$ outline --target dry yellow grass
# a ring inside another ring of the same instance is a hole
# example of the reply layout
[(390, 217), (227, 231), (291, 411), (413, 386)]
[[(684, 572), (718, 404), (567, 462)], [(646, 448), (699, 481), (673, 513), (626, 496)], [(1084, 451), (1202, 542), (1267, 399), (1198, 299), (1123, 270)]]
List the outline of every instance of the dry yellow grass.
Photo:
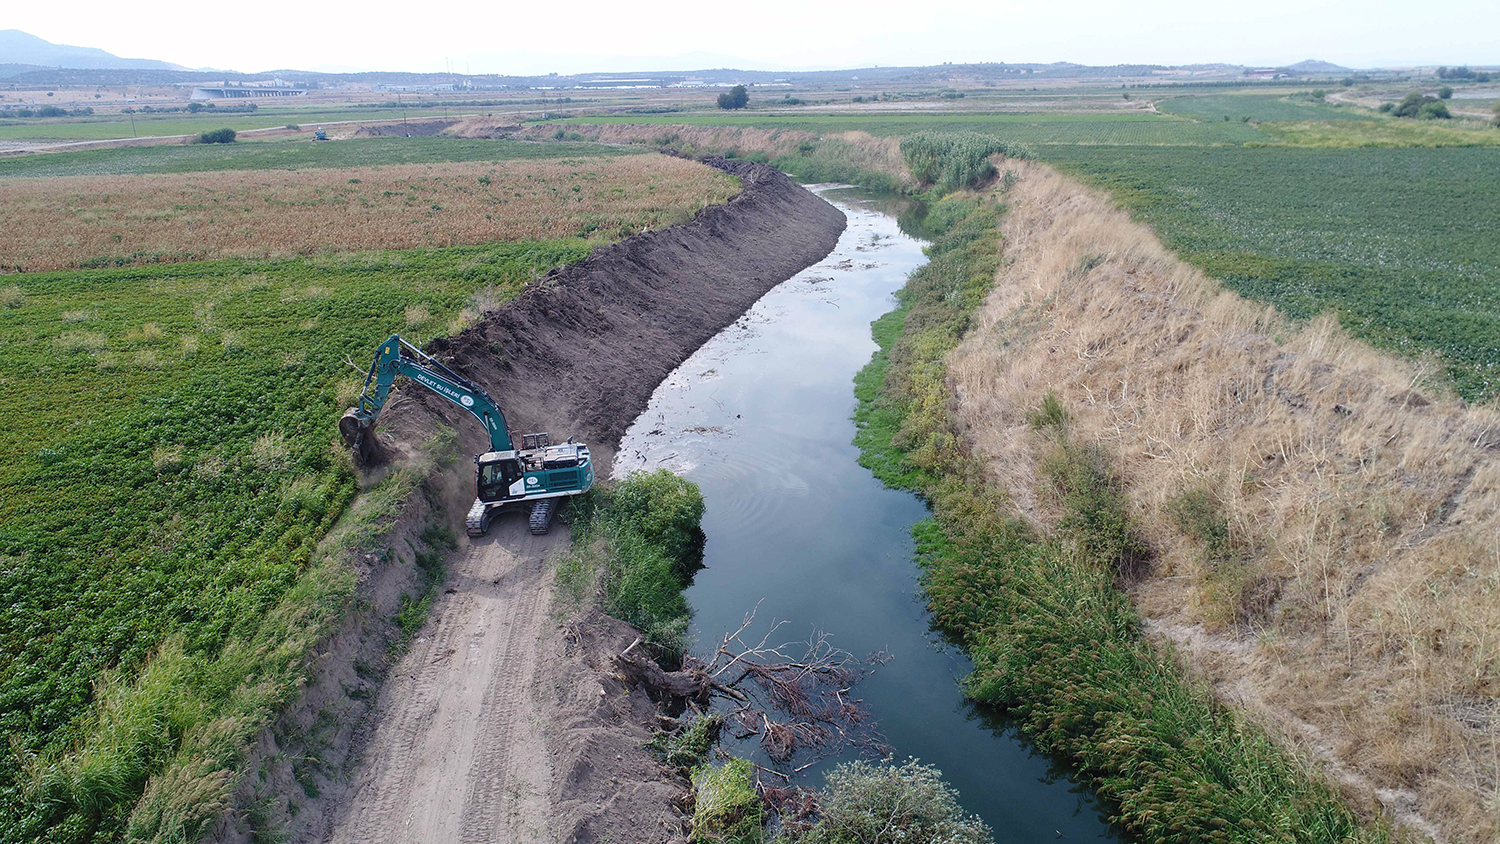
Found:
[(599, 233), (613, 238), (685, 220), (703, 206), (724, 201), (737, 190), (731, 177), (696, 163), (651, 154), (564, 161), (513, 161), (401, 165), (335, 170), (229, 171), (185, 174), (17, 179), (0, 181), (0, 271), (36, 271), (125, 262), (195, 260), (225, 257), (277, 257), (326, 251), (431, 247)]
[[(1386, 357), (1349, 338), (1329, 319), (1301, 326), (1225, 290), (1165, 250), (1152, 233), (1109, 202), (1041, 165), (1015, 161), (1021, 180), (1007, 196), (1006, 257), (994, 292), (977, 316), (976, 329), (950, 357), (950, 377), (967, 437), (993, 477), (1039, 525), (1056, 518), (1034, 472), (1046, 444), (1025, 416), (1050, 389), (1070, 411), (1074, 436), (1104, 444), (1120, 463), (1135, 514), (1158, 555), (1151, 575), (1132, 589), (1154, 632), (1172, 638), (1227, 699), (1260, 716), (1273, 731), (1325, 763), (1359, 803), (1381, 806), (1412, 829), (1468, 844), (1500, 839), (1500, 411), (1465, 406), (1424, 386), (1429, 367)], [(1227, 517), (1228, 539), (1212, 557), (1173, 514), (1191, 491)]]

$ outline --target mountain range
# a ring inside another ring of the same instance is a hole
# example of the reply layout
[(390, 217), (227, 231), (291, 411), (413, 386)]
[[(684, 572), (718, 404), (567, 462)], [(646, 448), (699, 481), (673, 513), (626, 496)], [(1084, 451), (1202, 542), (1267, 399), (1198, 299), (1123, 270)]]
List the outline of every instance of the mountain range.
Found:
[(147, 59), (122, 58), (101, 49), (57, 44), (19, 30), (0, 30), (0, 64), (24, 65), (42, 68), (186, 70), (182, 66), (167, 62)]

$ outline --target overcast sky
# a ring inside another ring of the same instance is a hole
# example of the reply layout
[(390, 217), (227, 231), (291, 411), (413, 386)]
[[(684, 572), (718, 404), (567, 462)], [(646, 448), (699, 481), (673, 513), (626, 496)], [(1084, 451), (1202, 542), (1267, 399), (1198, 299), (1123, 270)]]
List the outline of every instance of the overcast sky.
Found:
[(531, 73), (700, 68), (806, 69), (992, 61), (1037, 62), (1281, 65), (1313, 57), (1352, 67), (1500, 63), (1500, 0), (1459, 0), (1431, 5), (1387, 0), (1180, 0), (1036, 2), (937, 0), (838, 2), (767, 0), (751, 3), (678, 3), (577, 0), (554, 2), (387, 3), (340, 0), (260, 0), (243, 4), (197, 0), (17, 2), (0, 14), (0, 29), (16, 28), (54, 42), (101, 48), (121, 56), (251, 72), (279, 68)]

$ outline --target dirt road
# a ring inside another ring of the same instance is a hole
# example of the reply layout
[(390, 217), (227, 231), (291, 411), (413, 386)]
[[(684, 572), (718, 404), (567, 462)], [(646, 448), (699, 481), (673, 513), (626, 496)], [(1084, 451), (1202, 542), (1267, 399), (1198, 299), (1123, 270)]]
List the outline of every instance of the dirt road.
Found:
[(543, 642), (555, 629), (549, 610), (552, 591), (544, 557), (566, 541), (566, 532), (532, 537), (520, 517), (501, 519), (489, 536), (463, 550), (446, 582), (445, 599), (437, 602), (431, 620), (388, 676), (374, 714), (375, 728), (354, 783), (353, 798), (332, 822), (332, 843), (377, 844), (556, 840), (547, 830), (553, 772), (542, 729), (548, 719), (536, 694), (538, 677), (547, 676), (550, 667), (541, 665)]

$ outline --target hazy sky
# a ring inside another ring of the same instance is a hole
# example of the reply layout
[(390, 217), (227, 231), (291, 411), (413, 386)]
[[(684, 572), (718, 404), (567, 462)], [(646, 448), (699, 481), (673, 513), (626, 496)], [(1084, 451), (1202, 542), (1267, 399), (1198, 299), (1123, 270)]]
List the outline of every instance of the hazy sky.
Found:
[(1353, 67), (1428, 64), (1500, 64), (1500, 0), (1461, 0), (1429, 5), (1387, 0), (1186, 0), (1033, 2), (940, 0), (838, 2), (763, 0), (751, 3), (677, 3), (580, 0), (557, 2), (398, 3), (315, 0), (217, 3), (200, 0), (18, 2), (0, 15), (0, 29), (17, 28), (54, 42), (102, 48), (118, 55), (245, 71), (287, 68), (533, 73), (721, 67), (796, 69), (977, 61), (1180, 64), (1221, 61), (1235, 64), (1278, 65), (1314, 57)]

